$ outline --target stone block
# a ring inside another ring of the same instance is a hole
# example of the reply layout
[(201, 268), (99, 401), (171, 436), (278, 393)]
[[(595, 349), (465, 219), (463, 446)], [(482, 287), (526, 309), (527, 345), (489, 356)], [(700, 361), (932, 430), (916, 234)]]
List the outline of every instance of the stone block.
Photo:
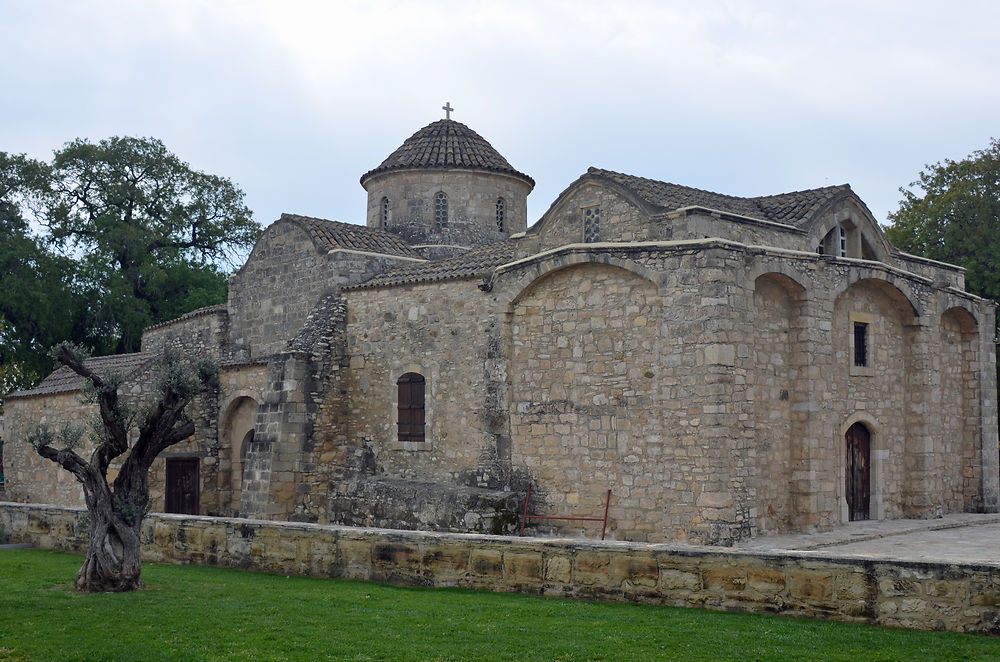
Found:
[(504, 580), (516, 584), (539, 584), (543, 577), (543, 561), (541, 553), (518, 553), (508, 552), (503, 555)]
[(659, 578), (659, 567), (657, 561), (650, 556), (629, 556), (615, 555), (612, 565), (612, 576), (614, 580), (624, 585), (651, 587), (656, 586)]
[(503, 575), (503, 554), (499, 551), (487, 549), (474, 549), (470, 555), (470, 567), (471, 573), (480, 577), (502, 579)]
[(577, 553), (575, 560), (574, 577), (575, 582), (582, 585), (594, 585), (607, 586), (610, 582), (610, 566), (611, 558), (609, 553), (586, 550), (582, 550)]
[(747, 582), (746, 572), (742, 570), (725, 567), (710, 567), (702, 570), (702, 577), (704, 586), (706, 590), (715, 591), (721, 591), (726, 593), (741, 592), (746, 588)]
[(557, 556), (548, 556), (545, 560), (544, 578), (546, 582), (560, 584), (569, 584), (572, 576), (572, 566), (571, 557), (564, 555)]
[(702, 579), (699, 573), (694, 570), (684, 570), (661, 566), (659, 573), (659, 586), (668, 591), (682, 590), (689, 591), (698, 591), (702, 589)]
[(776, 594), (780, 593), (785, 589), (786, 583), (786, 578), (784, 573), (779, 571), (758, 569), (760, 570), (749, 570), (747, 573), (747, 586), (754, 591), (767, 594)]
[(425, 572), (446, 582), (463, 576), (468, 572), (471, 547), (463, 544), (453, 544), (446, 543), (426, 546), (422, 548), (421, 566)]
[(822, 601), (829, 600), (832, 596), (833, 580), (831, 574), (791, 570), (789, 574), (788, 582), (789, 588), (789, 594), (793, 597), (813, 601)]

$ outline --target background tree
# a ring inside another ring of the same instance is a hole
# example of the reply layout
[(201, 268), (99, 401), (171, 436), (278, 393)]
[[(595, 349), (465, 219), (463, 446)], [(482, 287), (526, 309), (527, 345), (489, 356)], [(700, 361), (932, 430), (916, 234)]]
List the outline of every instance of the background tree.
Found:
[[(90, 427), (94, 448), (88, 461), (76, 452), (86, 430), (81, 426), (68, 425), (57, 431), (40, 424), (27, 438), (39, 455), (58, 464), (74, 475), (82, 485), (90, 519), (89, 543), (86, 558), (76, 577), (76, 589), (86, 592), (130, 591), (141, 588), (141, 563), (140, 530), (142, 520), (149, 507), (148, 472), (155, 458), (164, 450), (190, 436), (194, 431), (194, 424), (183, 410), (200, 392), (217, 382), (217, 368), (206, 360), (193, 365), (174, 353), (165, 353), (156, 367), (156, 387), (152, 399), (144, 404), (124, 400), (118, 393), (122, 375), (99, 375), (87, 367), (85, 354), (69, 343), (63, 343), (52, 350), (57, 360), (87, 380), (92, 388), (90, 392), (99, 409), (99, 419)], [(124, 455), (112, 484), (106, 479), (112, 462)], [(129, 435), (135, 429), (138, 434), (130, 449)]]
[[(957, 264), (965, 268), (966, 289), (976, 295), (993, 300), (1000, 300), (1000, 141), (991, 138), (989, 148), (974, 152), (961, 161), (946, 160), (925, 168), (919, 175), (919, 180), (900, 190), (904, 197), (897, 211), (889, 215), (890, 227), (886, 228), (886, 235), (893, 244), (908, 252), (941, 261)], [(992, 328), (998, 346), (997, 371), (1000, 376), (1000, 338)], [(916, 189), (923, 194), (919, 196), (910, 189)]]
[(37, 204), (48, 183), (46, 165), (23, 157), (0, 152), (0, 396), (11, 391), (31, 386), (51, 369), (51, 361), (47, 356), (47, 349), (57, 342), (82, 334), (84, 307), (74, 288), (76, 281), (76, 265), (72, 260), (52, 252), (41, 239), (31, 232), (27, 215), (32, 204)]
[(971, 293), (995, 300), (1000, 299), (1000, 141), (992, 139), (987, 149), (978, 151), (959, 161), (948, 160), (924, 168), (918, 180), (900, 191), (904, 196), (897, 211), (889, 215), (891, 226), (886, 229), (887, 236), (894, 245), (910, 253), (963, 266), (966, 270), (966, 287)]
[(193, 170), (156, 139), (112, 138), (94, 144), (78, 139), (56, 152), (50, 164), (0, 152), (0, 395), (32, 386), (52, 368), (46, 348), (67, 339), (101, 354), (138, 351), (143, 327), (177, 317), (198, 307), (226, 302), (227, 272), (255, 242), (261, 230), (243, 201), (244, 194), (229, 180)]
[(166, 149), (160, 140), (116, 137), (94, 144), (78, 139), (56, 152), (49, 173), (50, 188), (43, 220), (51, 241), (67, 255), (76, 257), (81, 283), (90, 290), (95, 305), (89, 312), (90, 337), (85, 341), (99, 352), (120, 353), (138, 351), (143, 328), (205, 305), (223, 302), (226, 296), (225, 267), (233, 267), (239, 254), (255, 242), (261, 230), (243, 201), (244, 194), (228, 179), (195, 171)]

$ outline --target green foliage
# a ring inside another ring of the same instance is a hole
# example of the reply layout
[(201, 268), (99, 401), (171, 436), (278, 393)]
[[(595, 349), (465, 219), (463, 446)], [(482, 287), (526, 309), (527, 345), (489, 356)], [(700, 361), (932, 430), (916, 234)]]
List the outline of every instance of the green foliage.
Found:
[(243, 202), (243, 193), (228, 179), (193, 170), (156, 139), (116, 137), (95, 143), (77, 139), (56, 152), (50, 164), (0, 152), (0, 396), (15, 389), (30, 387), (49, 371), (44, 349), (61, 340), (72, 340), (101, 354), (138, 351), (144, 327), (177, 317), (196, 308), (226, 301), (228, 270), (259, 237), (260, 228)]
[(137, 351), (143, 327), (173, 318), (190, 307), (225, 301), (226, 281), (220, 265), (233, 266), (241, 250), (253, 245), (261, 231), (243, 202), (243, 193), (227, 179), (195, 171), (167, 150), (159, 140), (115, 137), (94, 144), (78, 139), (55, 153), (51, 170), (51, 187), (46, 221), (51, 240), (67, 254), (80, 255), (80, 276), (99, 298), (100, 306), (92, 310), (92, 320), (103, 336), (116, 337), (115, 352)]
[(86, 429), (83, 425), (67, 422), (56, 430), (44, 423), (39, 424), (27, 432), (26, 440), (36, 451), (43, 446), (48, 446), (58, 449), (75, 449), (80, 447)]
[[(34, 550), (10, 550), (0, 555), (0, 576), (5, 578), (0, 597), (0, 652), (0, 659), (63, 660), (320, 660), (710, 660), (996, 660), (1000, 654), (1000, 638), (978, 635), (900, 630), (749, 614), (725, 613), (647, 605), (599, 603), (449, 589), (404, 588), (350, 581), (289, 577), (207, 567), (145, 564), (146, 590), (129, 593), (79, 595), (66, 582), (80, 557)], [(108, 637), (108, 624), (119, 624)]]
[(13, 156), (0, 152), (0, 396), (14, 390), (30, 387), (49, 371), (49, 364), (45, 357), (45, 349), (59, 340), (71, 337), (81, 330), (84, 306), (76, 297), (76, 270), (74, 261), (51, 251), (43, 239), (33, 235), (29, 221), (33, 209), (37, 209), (46, 189), (47, 169), (45, 165), (22, 156)]
[(216, 384), (219, 369), (215, 363), (207, 359), (201, 359), (192, 364), (175, 348), (167, 347), (159, 358), (157, 364), (157, 388), (159, 395), (171, 392), (182, 400), (189, 400), (203, 391), (206, 387)]
[(1000, 299), (1000, 140), (993, 139), (987, 149), (976, 151), (964, 159), (957, 161), (947, 160), (927, 167), (909, 187), (900, 189), (904, 197), (898, 210), (888, 216), (892, 226), (886, 229), (886, 235), (893, 244), (905, 251), (928, 258), (960, 265), (966, 268), (966, 286), (971, 293), (995, 300)]

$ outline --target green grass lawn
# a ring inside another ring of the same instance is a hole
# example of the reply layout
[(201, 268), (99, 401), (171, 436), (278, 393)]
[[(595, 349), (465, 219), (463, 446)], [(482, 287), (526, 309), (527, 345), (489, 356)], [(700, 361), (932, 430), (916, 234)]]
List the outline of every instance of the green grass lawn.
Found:
[(625, 604), (591, 603), (450, 589), (403, 588), (347, 581), (277, 576), (206, 567), (145, 564), (143, 572), (147, 590), (128, 594), (79, 595), (71, 587), (82, 558), (78, 556), (32, 550), (0, 550), (0, 662), (27, 660), (478, 660), (993, 660), (1000, 659), (1000, 639), (985, 636), (884, 629), (815, 621)]

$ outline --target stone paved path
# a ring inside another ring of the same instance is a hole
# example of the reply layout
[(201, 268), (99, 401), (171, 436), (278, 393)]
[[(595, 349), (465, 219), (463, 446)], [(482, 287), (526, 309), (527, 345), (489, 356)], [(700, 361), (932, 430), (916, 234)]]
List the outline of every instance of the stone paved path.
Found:
[(854, 522), (827, 532), (756, 538), (737, 545), (739, 549), (758, 551), (779, 550), (816, 551), (840, 556), (962, 563), (1000, 563), (1000, 514), (972, 514), (962, 513), (931, 520), (898, 520)]

